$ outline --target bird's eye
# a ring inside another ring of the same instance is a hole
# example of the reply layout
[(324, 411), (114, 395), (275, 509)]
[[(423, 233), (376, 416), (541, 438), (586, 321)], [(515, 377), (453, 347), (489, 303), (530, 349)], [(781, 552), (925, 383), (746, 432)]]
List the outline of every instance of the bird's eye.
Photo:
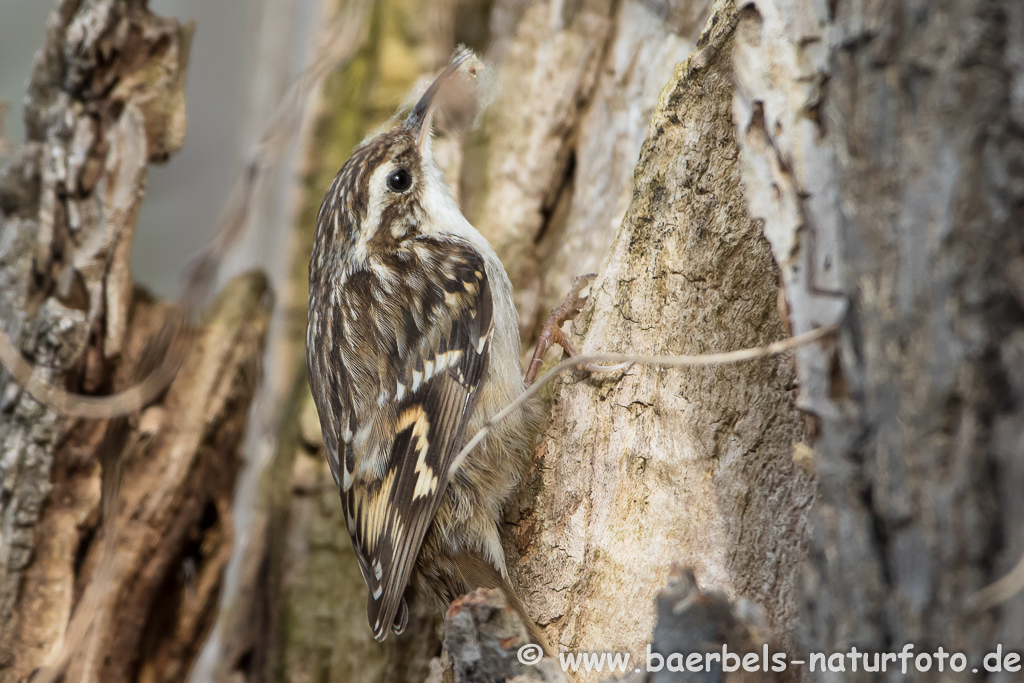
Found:
[(394, 192), (403, 192), (409, 189), (412, 183), (412, 178), (408, 171), (404, 169), (398, 169), (390, 174), (387, 179), (387, 185), (390, 190)]

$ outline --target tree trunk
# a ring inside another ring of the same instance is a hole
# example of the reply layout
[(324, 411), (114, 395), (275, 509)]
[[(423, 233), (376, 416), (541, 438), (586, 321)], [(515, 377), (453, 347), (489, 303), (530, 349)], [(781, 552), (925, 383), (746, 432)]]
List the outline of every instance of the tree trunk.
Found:
[[(221, 576), (231, 550), (231, 502), (241, 440), (268, 317), (267, 283), (261, 275), (247, 275), (233, 281), (205, 314), (190, 343), (174, 384), (139, 414), (107, 420), (72, 419), (37, 402), (5, 373), (0, 388), (0, 681), (23, 681), (35, 670), (77, 681), (181, 681), (206, 635), (216, 609)], [(62, 2), (51, 16), (30, 85), (26, 111), (28, 140), (0, 181), (0, 323), (44, 378), (79, 393), (106, 394), (134, 385), (153, 365), (153, 344), (173, 311), (134, 289), (128, 260), (148, 163), (163, 161), (181, 146), (185, 122), (183, 91), (191, 27), (150, 14), (141, 1)]]
[[(1020, 489), (1024, 483), (1024, 184), (1024, 58), (1024, 8), (1017, 2), (906, 3), (783, 3), (758, 1), (743, 4), (736, 62), (739, 85), (735, 108), (742, 149), (743, 175), (753, 215), (761, 217), (783, 274), (795, 332), (834, 321), (841, 322), (841, 341), (835, 349), (806, 349), (798, 355), (803, 407), (819, 418), (813, 458), (820, 476), (820, 496), (801, 618), (802, 642), (813, 651), (897, 650), (912, 642), (918, 652), (963, 652), (980, 671), (982, 657), (999, 643), (1010, 652), (1024, 648), (1024, 600), (1019, 595), (992, 611), (979, 611), (972, 595), (1007, 572), (1024, 552)], [(862, 671), (840, 674), (843, 681), (875, 678)]]
[[(515, 572), (531, 613), (548, 627), (548, 638), (569, 649), (643, 651), (654, 625), (654, 594), (664, 585), (673, 562), (693, 566), (700, 580), (759, 603), (780, 635), (790, 632), (797, 607), (796, 578), (806, 547), (808, 517), (814, 496), (811, 477), (794, 464), (794, 454), (804, 447), (804, 423), (795, 406), (795, 375), (790, 358), (782, 357), (724, 366), (672, 370), (639, 366), (613, 376), (565, 376), (555, 389), (551, 422), (538, 453), (536, 471), (514, 517)], [(638, 162), (631, 205), (593, 288), (592, 302), (577, 323), (584, 352), (617, 351), (652, 354), (702, 353), (762, 345), (785, 336), (778, 308), (778, 272), (760, 224), (747, 217), (731, 114), (733, 93), (732, 60), (736, 15), (731, 2), (719, 2), (691, 57), (680, 65), (661, 96)]]

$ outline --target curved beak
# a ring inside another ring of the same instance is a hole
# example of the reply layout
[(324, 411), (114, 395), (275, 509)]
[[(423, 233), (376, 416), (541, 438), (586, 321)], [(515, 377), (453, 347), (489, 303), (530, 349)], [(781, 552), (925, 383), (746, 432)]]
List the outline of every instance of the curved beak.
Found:
[(462, 64), (474, 54), (471, 49), (464, 49), (456, 54), (449, 65), (440, 73), (422, 96), (404, 122), (404, 126), (415, 133), (418, 147), (423, 150), (426, 141), (429, 137), (434, 104), (439, 93), (453, 75), (457, 73)]

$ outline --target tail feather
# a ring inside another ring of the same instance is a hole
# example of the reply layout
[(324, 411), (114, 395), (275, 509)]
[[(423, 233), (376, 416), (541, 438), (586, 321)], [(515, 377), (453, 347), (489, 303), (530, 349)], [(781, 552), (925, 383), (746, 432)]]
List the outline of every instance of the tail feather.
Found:
[(524, 605), (510, 584), (495, 567), (478, 555), (465, 552), (461, 552), (454, 559), (454, 563), (466, 586), (471, 590), (479, 587), (491, 589), (500, 589), (504, 595), (507, 603), (522, 619), (526, 626), (532, 641), (543, 648), (546, 656), (554, 656), (543, 632), (540, 628), (528, 614)]

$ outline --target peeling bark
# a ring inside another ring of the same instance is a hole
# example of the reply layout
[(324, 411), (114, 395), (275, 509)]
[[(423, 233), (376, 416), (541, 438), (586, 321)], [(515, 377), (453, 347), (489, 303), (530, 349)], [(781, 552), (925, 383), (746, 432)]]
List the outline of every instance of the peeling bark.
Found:
[[(160, 401), (134, 416), (102, 421), (70, 420), (36, 402), (3, 373), (0, 382), (0, 681), (24, 681), (35, 669), (57, 667), (72, 681), (180, 680), (208, 630), (231, 541), (230, 505), (247, 405), (253, 393), (267, 317), (266, 281), (256, 274), (236, 280), (214, 304), (193, 336), (182, 371)], [(154, 365), (155, 344), (172, 311), (134, 289), (128, 261), (148, 163), (163, 161), (182, 145), (185, 121), (183, 90), (191, 28), (149, 13), (142, 1), (67, 1), (52, 14), (30, 84), (25, 115), (29, 139), (0, 179), (0, 323), (47, 380), (77, 392), (102, 395), (133, 385)]]
[(520, 312), (524, 344), (530, 343), (550, 310), (561, 301), (576, 275), (598, 270), (617, 232), (631, 195), (633, 171), (658, 95), (674, 69), (692, 50), (711, 6), (707, 0), (676, 0), (659, 4), (638, 1), (608, 2), (602, 1), (565, 4), (539, 1), (494, 9), (491, 57), (498, 63), (500, 94), (485, 121), (483, 150), (470, 148), (469, 171), (463, 174), (463, 207), (467, 216), (495, 246), (512, 279)]

